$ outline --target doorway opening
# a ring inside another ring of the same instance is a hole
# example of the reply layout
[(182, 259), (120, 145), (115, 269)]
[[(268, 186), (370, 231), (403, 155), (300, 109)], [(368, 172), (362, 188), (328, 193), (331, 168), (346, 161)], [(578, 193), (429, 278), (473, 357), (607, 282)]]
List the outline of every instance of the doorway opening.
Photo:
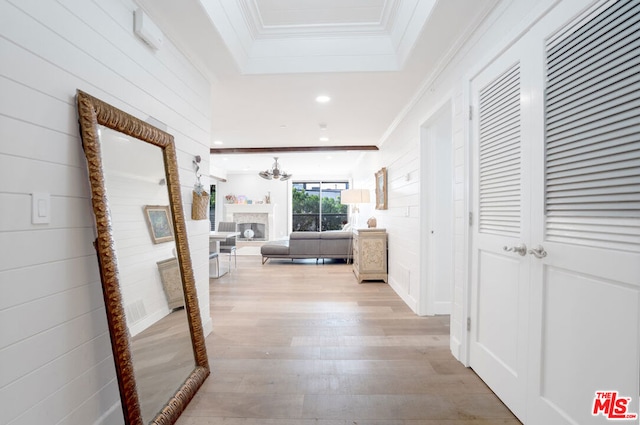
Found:
[(421, 252), (421, 280), (418, 313), (424, 315), (450, 314), (452, 309), (454, 273), (453, 267), (454, 243), (454, 215), (453, 191), (454, 185), (453, 142), (451, 101), (447, 101), (421, 128), (420, 153), (421, 184), (420, 192)]

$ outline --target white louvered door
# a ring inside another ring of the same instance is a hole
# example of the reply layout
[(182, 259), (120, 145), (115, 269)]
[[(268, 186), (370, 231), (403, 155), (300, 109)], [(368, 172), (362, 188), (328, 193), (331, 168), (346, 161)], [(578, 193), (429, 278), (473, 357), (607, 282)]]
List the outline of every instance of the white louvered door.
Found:
[(492, 389), (518, 417), (523, 418), (526, 405), (527, 343), (529, 263), (526, 253), (525, 238), (529, 233), (529, 199), (524, 195), (530, 183), (523, 156), (531, 141), (524, 129), (523, 119), (527, 106), (522, 100), (525, 87), (521, 58), (515, 55), (524, 48), (518, 44), (472, 81), (472, 108), (474, 115), (473, 155), (474, 171), (474, 209), (477, 218), (472, 229), (472, 279), (470, 345), (470, 366)]
[[(603, 1), (586, 10), (583, 0), (564, 0), (561, 5), (545, 16), (522, 39), (472, 81), (474, 193), (474, 212), (478, 217), (472, 228), (472, 275), (470, 365), (526, 425), (591, 425), (611, 423), (617, 412), (593, 411), (597, 392), (614, 392), (630, 401), (625, 414), (640, 414), (640, 1)], [(512, 139), (514, 112), (504, 76), (519, 70), (519, 162), (514, 160), (517, 146)], [(524, 256), (500, 251), (503, 245), (509, 247), (522, 243), (528, 247)], [(503, 88), (498, 103), (490, 99), (496, 85)], [(500, 143), (496, 140), (493, 128), (500, 129)], [(620, 423), (638, 423), (638, 419), (626, 421)]]
[[(602, 411), (592, 415), (596, 391), (618, 391), (618, 396), (632, 398), (627, 413), (640, 414), (640, 65), (640, 1), (608, 1), (576, 18), (558, 15), (556, 27), (564, 28), (547, 39), (543, 33), (531, 35), (541, 40), (531, 56), (537, 56), (544, 80), (539, 83), (545, 95), (539, 102), (544, 118), (534, 127), (541, 140), (533, 154), (534, 178), (540, 182), (532, 187), (532, 245), (541, 245), (548, 254), (545, 258), (531, 256), (531, 347), (532, 372), (530, 380), (528, 417), (531, 424), (586, 425), (611, 423), (611, 419)], [(621, 423), (639, 423), (636, 419)]]

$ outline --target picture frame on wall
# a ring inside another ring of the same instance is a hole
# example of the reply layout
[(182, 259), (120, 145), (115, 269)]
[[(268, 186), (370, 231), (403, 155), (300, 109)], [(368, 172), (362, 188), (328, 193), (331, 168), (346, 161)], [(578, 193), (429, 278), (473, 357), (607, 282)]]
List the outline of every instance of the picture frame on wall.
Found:
[(375, 173), (375, 186), (376, 204), (375, 208), (378, 210), (385, 210), (388, 208), (387, 197), (387, 169), (384, 167)]
[(170, 213), (169, 206), (153, 205), (145, 205), (144, 210), (145, 217), (153, 243), (156, 244), (173, 241), (174, 237), (172, 223), (170, 217)]

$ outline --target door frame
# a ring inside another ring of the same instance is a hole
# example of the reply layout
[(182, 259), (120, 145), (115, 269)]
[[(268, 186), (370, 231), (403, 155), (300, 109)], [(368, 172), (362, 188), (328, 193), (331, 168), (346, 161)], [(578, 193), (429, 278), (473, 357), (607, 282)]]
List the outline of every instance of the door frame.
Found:
[[(420, 290), (418, 298), (417, 314), (432, 316), (438, 314), (447, 314), (439, 312), (435, 300), (437, 286), (434, 275), (434, 266), (435, 258), (432, 254), (435, 248), (435, 240), (431, 233), (433, 226), (435, 203), (431, 202), (434, 198), (431, 190), (435, 183), (436, 178), (433, 165), (435, 158), (435, 145), (438, 141), (432, 133), (432, 128), (444, 118), (450, 121), (450, 138), (449, 142), (452, 160), (451, 166), (452, 182), (451, 188), (452, 194), (450, 211), (454, 212), (453, 195), (453, 173), (454, 169), (453, 158), (454, 147), (453, 142), (453, 101), (449, 98), (438, 105), (434, 112), (420, 127), (419, 156), (421, 173), (420, 178), (420, 254)], [(451, 255), (451, 310), (453, 310), (454, 299), (453, 294), (455, 279), (453, 267), (454, 261), (454, 254), (452, 250)], [(452, 223), (450, 231), (452, 239), (454, 235), (454, 223)]]

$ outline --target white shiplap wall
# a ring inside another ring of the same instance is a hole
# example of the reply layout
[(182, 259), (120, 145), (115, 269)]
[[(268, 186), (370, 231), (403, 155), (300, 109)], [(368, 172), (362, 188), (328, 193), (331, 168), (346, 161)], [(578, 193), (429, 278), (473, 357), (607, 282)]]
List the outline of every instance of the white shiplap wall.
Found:
[[(195, 154), (204, 158), (203, 169), (208, 169), (210, 90), (209, 83), (167, 40), (160, 51), (154, 52), (133, 34), (132, 24), (135, 5), (131, 0), (0, 0), (0, 295), (0, 424), (63, 424), (74, 425), (123, 423), (97, 264), (92, 244), (94, 233), (86, 168), (78, 132), (75, 103), (76, 89), (81, 89), (144, 120), (151, 116), (163, 123), (176, 140), (185, 214), (205, 330), (210, 328), (208, 288), (208, 220), (190, 221), (191, 188), (195, 180), (192, 163)], [(31, 195), (34, 191), (51, 194), (51, 224), (31, 224)]]

